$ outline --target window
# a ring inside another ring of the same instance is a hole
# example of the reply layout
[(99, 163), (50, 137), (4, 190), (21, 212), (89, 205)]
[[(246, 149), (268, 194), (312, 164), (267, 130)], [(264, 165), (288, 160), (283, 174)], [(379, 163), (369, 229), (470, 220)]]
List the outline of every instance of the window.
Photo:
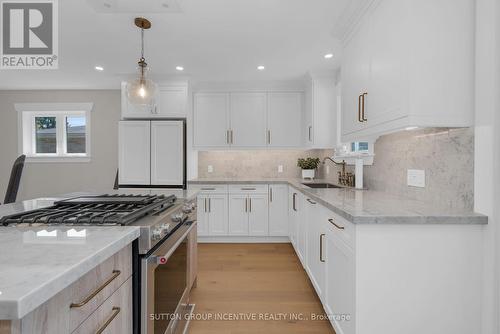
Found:
[(93, 108), (91, 103), (76, 104), (70, 103), (54, 104), (15, 104), (19, 114), (20, 132), (20, 152), (26, 155), (28, 160), (35, 161), (90, 161), (90, 110)]

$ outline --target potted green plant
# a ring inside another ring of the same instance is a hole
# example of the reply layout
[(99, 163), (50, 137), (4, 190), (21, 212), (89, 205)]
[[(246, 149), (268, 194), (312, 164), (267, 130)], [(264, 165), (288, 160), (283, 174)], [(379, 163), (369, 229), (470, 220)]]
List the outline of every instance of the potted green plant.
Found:
[(310, 157), (305, 159), (301, 158), (298, 159), (297, 166), (301, 168), (302, 170), (302, 178), (305, 179), (314, 179), (315, 175), (315, 171), (320, 163), (320, 159), (318, 158), (310, 158)]

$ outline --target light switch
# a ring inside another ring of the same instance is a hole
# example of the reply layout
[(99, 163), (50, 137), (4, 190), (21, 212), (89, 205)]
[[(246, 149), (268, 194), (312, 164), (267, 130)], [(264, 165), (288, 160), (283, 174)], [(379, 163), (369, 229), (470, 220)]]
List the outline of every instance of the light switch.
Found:
[(213, 173), (213, 166), (212, 165), (208, 165), (207, 171), (209, 172), (207, 173)]
[(283, 173), (283, 165), (279, 165), (278, 168), (278, 173)]
[(421, 170), (409, 169), (407, 171), (407, 182), (408, 186), (419, 187), (424, 188), (425, 186), (425, 170)]

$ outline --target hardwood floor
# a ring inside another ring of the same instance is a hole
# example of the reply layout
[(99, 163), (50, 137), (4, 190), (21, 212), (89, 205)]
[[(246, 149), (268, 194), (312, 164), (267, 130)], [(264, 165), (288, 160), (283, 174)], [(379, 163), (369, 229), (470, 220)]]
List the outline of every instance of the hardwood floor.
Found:
[[(202, 333), (233, 334), (268, 333), (335, 333), (327, 320), (312, 320), (311, 315), (323, 315), (324, 311), (316, 294), (291, 245), (287, 244), (199, 244), (199, 255), (197, 287), (193, 288), (190, 302), (195, 304), (195, 317), (190, 326), (190, 334)], [(229, 316), (241, 319), (227, 320)], [(216, 315), (224, 318), (215, 320)], [(256, 318), (250, 320), (244, 316)], [(265, 316), (272, 320), (264, 320)], [(295, 319), (290, 318), (295, 314)]]

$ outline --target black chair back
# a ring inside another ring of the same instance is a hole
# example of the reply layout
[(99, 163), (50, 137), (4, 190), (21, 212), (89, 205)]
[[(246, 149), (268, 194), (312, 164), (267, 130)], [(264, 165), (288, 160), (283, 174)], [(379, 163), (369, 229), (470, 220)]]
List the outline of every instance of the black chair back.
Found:
[(4, 204), (12, 203), (16, 201), (23, 169), (25, 161), (26, 156), (21, 154), (15, 161), (13, 165), (8, 185), (7, 190), (5, 195)]

